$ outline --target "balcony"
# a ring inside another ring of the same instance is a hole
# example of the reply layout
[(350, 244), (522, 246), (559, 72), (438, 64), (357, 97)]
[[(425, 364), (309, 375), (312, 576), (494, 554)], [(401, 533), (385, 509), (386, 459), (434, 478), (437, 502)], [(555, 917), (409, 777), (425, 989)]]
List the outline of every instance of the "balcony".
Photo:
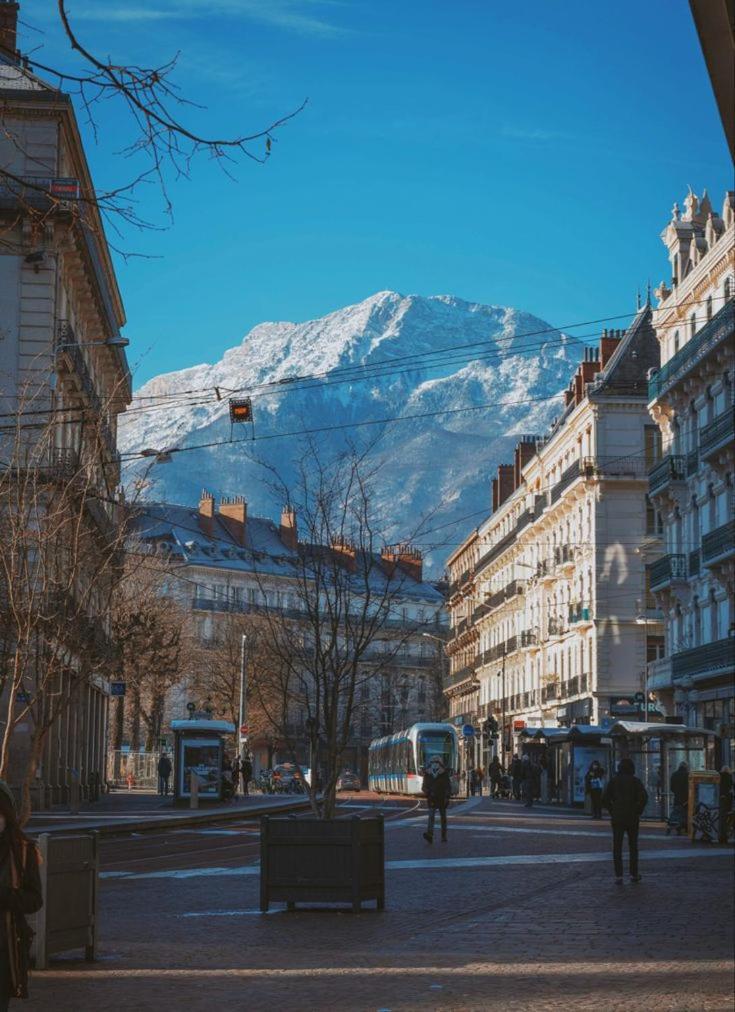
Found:
[(574, 565), (575, 561), (575, 546), (567, 545), (556, 546), (554, 553), (554, 561), (555, 565), (563, 569)]
[(449, 674), (445, 676), (444, 685), (444, 689), (454, 688), (466, 682), (470, 682), (474, 679), (475, 673), (475, 665), (470, 665), (461, 668), (455, 672)]
[(559, 618), (549, 618), (548, 623), (548, 633), (549, 637), (560, 636), (564, 635), (567, 630), (564, 622)]
[(647, 567), (649, 574), (649, 587), (652, 592), (663, 590), (676, 582), (687, 580), (687, 562), (685, 554), (669, 554), (661, 558)]
[(617, 456), (584, 457), (582, 469), (586, 477), (641, 479), (646, 478), (647, 468), (646, 461), (637, 455)]
[(649, 496), (660, 495), (672, 482), (683, 481), (685, 477), (685, 457), (681, 455), (672, 455), (667, 455), (649, 471), (648, 477), (649, 481)]
[(541, 696), (542, 704), (559, 698), (559, 691), (557, 683), (552, 683), (541, 688)]
[(732, 303), (728, 303), (690, 340), (685, 344), (683, 348), (660, 368), (649, 380), (648, 396), (649, 402), (660, 398), (692, 371), (708, 354), (732, 337), (735, 327), (735, 308)]
[(499, 556), (509, 547), (515, 542), (518, 532), (514, 529), (504, 536), (477, 561), (475, 568), (475, 573), (477, 573), (483, 568)]
[(552, 504), (559, 500), (563, 492), (581, 475), (580, 461), (576, 460), (563, 472), (558, 482), (552, 487), (550, 495), (550, 501)]
[(517, 534), (533, 521), (534, 517), (532, 512), (526, 509), (519, 517), (516, 522), (515, 529), (516, 534)]
[(554, 573), (554, 569), (551, 560), (546, 559), (541, 561), (537, 564), (536, 577), (540, 582), (552, 581), (556, 578)]
[(710, 566), (732, 559), (735, 555), (735, 521), (731, 520), (702, 537), (701, 560), (703, 565)]
[(538, 635), (536, 631), (532, 630), (523, 630), (520, 635), (520, 645), (521, 649), (532, 648), (538, 646)]
[(674, 654), (671, 659), (672, 676), (674, 681), (684, 678), (700, 679), (730, 675), (735, 671), (735, 651), (732, 637), (728, 637), (711, 643), (706, 644)]
[(686, 474), (687, 478), (697, 473), (699, 466), (699, 450), (695, 448), (695, 450), (688, 452), (686, 456)]
[(708, 460), (726, 447), (731, 446), (735, 438), (735, 415), (731, 407), (700, 430), (699, 449), (702, 460)]
[(569, 624), (586, 625), (592, 623), (591, 610), (587, 607), (582, 607), (577, 605), (570, 607), (569, 614)]

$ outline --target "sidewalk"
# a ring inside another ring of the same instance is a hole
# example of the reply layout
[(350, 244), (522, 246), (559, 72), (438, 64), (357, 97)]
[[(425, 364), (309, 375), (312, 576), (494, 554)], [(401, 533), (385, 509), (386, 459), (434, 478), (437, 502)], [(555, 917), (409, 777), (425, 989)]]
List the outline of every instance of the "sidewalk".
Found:
[(26, 828), (33, 836), (43, 833), (65, 833), (95, 830), (106, 836), (135, 833), (246, 818), (256, 818), (263, 814), (276, 813), (308, 807), (308, 800), (298, 795), (292, 796), (251, 795), (246, 798), (239, 797), (229, 804), (208, 805), (203, 803), (198, 810), (174, 806), (171, 798), (164, 798), (152, 791), (137, 790), (129, 791), (121, 790), (105, 795), (95, 804), (84, 806), (77, 815), (64, 808), (33, 814)]

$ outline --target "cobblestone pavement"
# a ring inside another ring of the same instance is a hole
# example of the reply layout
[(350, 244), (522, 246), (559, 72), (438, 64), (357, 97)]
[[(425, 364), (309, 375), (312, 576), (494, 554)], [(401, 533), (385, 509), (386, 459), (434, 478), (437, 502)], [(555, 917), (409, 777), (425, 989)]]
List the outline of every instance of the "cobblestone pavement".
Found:
[(87, 1010), (260, 1009), (294, 1010), (527, 1009), (731, 1010), (733, 1006), (733, 849), (704, 846), (665, 836), (660, 826), (643, 824), (641, 884), (613, 885), (609, 825), (574, 814), (525, 809), (513, 803), (477, 799), (453, 807), (449, 843), (428, 845), (422, 840), (423, 821), (406, 805), (389, 810), (386, 828), (387, 902), (386, 911), (284, 910), (277, 904), (267, 916), (258, 912), (257, 844), (251, 823), (225, 831), (193, 830), (166, 862), (166, 840), (157, 851), (133, 838), (107, 852), (100, 904), (100, 960), (90, 967), (72, 958), (55, 961), (49, 971), (34, 975), (27, 1012)]

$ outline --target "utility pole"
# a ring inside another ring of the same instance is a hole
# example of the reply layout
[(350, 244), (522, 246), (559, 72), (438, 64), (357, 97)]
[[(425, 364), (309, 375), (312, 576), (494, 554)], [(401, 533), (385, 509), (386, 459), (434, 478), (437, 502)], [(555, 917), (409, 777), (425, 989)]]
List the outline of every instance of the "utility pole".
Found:
[(240, 682), (239, 715), (238, 737), (239, 745), (239, 753), (242, 759), (244, 753), (244, 749), (247, 739), (243, 734), (241, 729), (246, 724), (247, 710), (247, 635), (242, 633), (241, 642), (241, 659)]
[(501, 745), (502, 757), (501, 762), (505, 768), (506, 752), (506, 740), (505, 735), (506, 713), (506, 704), (505, 706), (506, 694), (505, 687), (506, 681), (505, 677), (506, 671), (506, 648), (505, 641), (503, 645), (502, 664), (502, 669), (498, 673), (501, 677)]

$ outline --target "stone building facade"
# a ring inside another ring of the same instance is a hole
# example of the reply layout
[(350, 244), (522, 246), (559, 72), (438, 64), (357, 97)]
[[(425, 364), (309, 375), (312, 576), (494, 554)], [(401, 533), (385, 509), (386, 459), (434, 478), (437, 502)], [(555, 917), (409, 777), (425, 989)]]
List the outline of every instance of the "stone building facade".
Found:
[(665, 555), (650, 568), (650, 583), (666, 614), (665, 656), (650, 667), (650, 683), (665, 700), (670, 711), (688, 724), (717, 730), (723, 761), (735, 760), (735, 709), (733, 701), (733, 676), (735, 672), (735, 615), (732, 592), (735, 578), (735, 438), (733, 396), (735, 341), (735, 194), (728, 191), (718, 214), (706, 193), (700, 199), (690, 190), (681, 209), (676, 204), (662, 237), (671, 262), (671, 282), (659, 285), (654, 323), (661, 350), (661, 368), (650, 375), (648, 408), (661, 430), (662, 457), (649, 475), (649, 493), (663, 517)]
[[(47, 464), (60, 479), (77, 471), (84, 447), (87, 506), (84, 519), (91, 543), (107, 544), (118, 520), (115, 503), (120, 477), (115, 420), (131, 399), (130, 377), (120, 330), (126, 320), (71, 99), (30, 72), (16, 49), (17, 3), (0, 4), (0, 309), (0, 403), (6, 415), (20, 418), (19, 431), (28, 432), (50, 420), (54, 430)], [(69, 794), (72, 771), (79, 776), (82, 797), (104, 779), (109, 670), (98, 670), (80, 686), (72, 674), (76, 660), (70, 659), (68, 679), (62, 677), (54, 692), (74, 697), (50, 729), (37, 773), (36, 803), (64, 801)], [(105, 639), (109, 634), (109, 612), (93, 603), (84, 619), (94, 637)], [(20, 720), (12, 742), (13, 756), (21, 760), (29, 724)]]
[[(647, 498), (647, 470), (655, 455), (657, 431), (647, 412), (646, 371), (659, 363), (650, 305), (644, 306), (627, 332), (604, 332), (597, 348), (588, 348), (568, 388), (563, 412), (545, 437), (526, 436), (516, 445), (513, 463), (500, 465), (492, 484), (492, 513), (449, 559), (451, 632), (448, 647), (451, 664), (446, 690), (450, 706), (479, 727), (492, 714), (501, 726), (500, 751), (506, 755), (514, 746), (514, 734), (525, 727), (604, 723), (640, 705), (635, 694), (645, 692), (646, 663), (661, 650), (663, 623), (646, 586), (646, 560), (657, 548), (659, 521)], [(477, 736), (475, 760), (487, 763), (490, 742)]]

